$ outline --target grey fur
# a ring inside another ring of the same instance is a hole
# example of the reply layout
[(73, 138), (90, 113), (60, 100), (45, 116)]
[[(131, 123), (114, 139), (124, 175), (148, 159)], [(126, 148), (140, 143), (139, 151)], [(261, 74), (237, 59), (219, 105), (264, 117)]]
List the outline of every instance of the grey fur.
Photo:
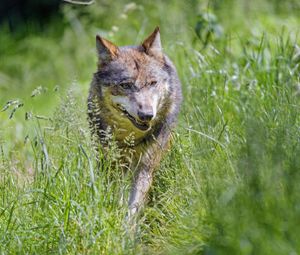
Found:
[[(128, 133), (137, 129), (129, 124), (125, 126), (111, 119), (119, 117), (112, 110), (109, 99), (104, 94), (105, 88), (111, 93), (119, 94), (120, 84), (125, 81), (131, 86), (126, 93), (122, 92), (124, 96), (130, 97), (134, 106), (139, 105), (143, 110), (143, 102), (139, 102), (139, 98), (144, 92), (151, 97), (151, 93), (160, 100), (156, 115), (152, 122), (150, 130), (138, 132), (134, 145), (130, 148), (133, 153), (130, 168), (135, 171), (129, 202), (129, 211), (130, 215), (134, 215), (138, 212), (144, 201), (151, 184), (154, 169), (158, 166), (163, 154), (167, 149), (171, 136), (171, 131), (175, 126), (182, 98), (181, 87), (176, 70), (173, 64), (166, 55), (162, 54), (163, 58), (148, 54), (149, 49), (147, 50), (140, 46), (132, 47), (122, 47), (118, 48), (118, 56), (108, 61), (99, 60), (98, 70), (94, 75), (89, 92), (88, 103), (88, 112), (90, 124), (92, 131), (98, 138), (100, 142), (104, 147), (106, 146), (105, 137), (108, 127), (116, 137), (118, 146), (126, 151), (128, 145), (122, 139), (118, 139), (119, 127), (115, 126), (120, 124), (122, 129), (128, 129)], [(154, 46), (160, 45), (159, 29), (156, 34), (151, 35), (154, 41)], [(150, 88), (151, 79), (158, 83), (156, 87)]]

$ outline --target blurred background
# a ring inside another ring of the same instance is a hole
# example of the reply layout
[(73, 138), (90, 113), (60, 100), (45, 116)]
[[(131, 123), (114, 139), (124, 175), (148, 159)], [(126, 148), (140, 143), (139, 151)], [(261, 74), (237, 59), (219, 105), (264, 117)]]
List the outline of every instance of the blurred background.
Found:
[[(7, 100), (18, 98), (25, 102), (36, 87), (52, 91), (54, 87), (67, 88), (75, 79), (83, 89), (87, 88), (95, 67), (96, 60), (94, 40), (97, 33), (121, 45), (132, 44), (137, 44), (158, 25), (161, 27), (164, 46), (167, 53), (180, 44), (200, 50), (205, 50), (205, 46), (211, 42), (232, 37), (230, 43), (235, 44), (240, 40), (253, 40), (252, 36), (259, 36), (264, 32), (276, 34), (287, 28), (296, 35), (299, 23), (300, 2), (296, 0), (283, 1), (279, 0), (224, 0), (150, 1), (136, 1), (132, 2), (120, 0), (116, 1), (98, 0), (88, 6), (72, 4), (57, 0), (3, 0), (0, 7), (0, 101), (2, 106)], [(32, 105), (38, 105), (42, 112), (52, 107), (54, 98), (50, 96), (42, 99), (34, 101), (30, 100)]]

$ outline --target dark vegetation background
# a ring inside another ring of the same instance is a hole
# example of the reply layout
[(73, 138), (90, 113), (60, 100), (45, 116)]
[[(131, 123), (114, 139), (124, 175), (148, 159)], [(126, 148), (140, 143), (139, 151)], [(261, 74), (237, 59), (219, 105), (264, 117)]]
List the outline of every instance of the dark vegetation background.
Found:
[[(0, 254), (7, 254), (264, 254), (300, 254), (300, 219), (300, 108), (299, 104), (300, 86), (300, 44), (299, 40), (300, 4), (298, 0), (248, 0), (128, 1), (97, 0), (89, 6), (75, 5), (53, 0), (3, 1), (0, 6)], [(110, 166), (118, 159), (118, 152), (112, 143), (111, 153), (101, 167), (96, 161), (96, 152), (91, 141), (86, 119), (86, 98), (92, 74), (96, 69), (95, 35), (100, 34), (119, 45), (138, 44), (158, 25), (160, 26), (164, 50), (176, 65), (183, 87), (184, 101), (172, 148), (157, 171), (148, 203), (139, 221), (139, 228), (134, 236), (129, 235), (124, 222), (130, 175), (124, 176)]]

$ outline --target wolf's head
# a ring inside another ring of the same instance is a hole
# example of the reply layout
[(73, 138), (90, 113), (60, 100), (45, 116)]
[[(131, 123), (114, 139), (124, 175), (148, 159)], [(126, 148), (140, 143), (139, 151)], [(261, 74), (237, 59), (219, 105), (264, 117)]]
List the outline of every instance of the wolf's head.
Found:
[(170, 85), (171, 81), (170, 73), (172, 69), (167, 62), (166, 58), (162, 51), (159, 28), (157, 27), (151, 35), (139, 46), (132, 46), (118, 47), (111, 42), (99, 36), (96, 37), (96, 41), (98, 56), (98, 70), (94, 77), (94, 85), (102, 104), (108, 111), (110, 116), (105, 117), (111, 119), (120, 126), (127, 129), (129, 128), (134, 131), (145, 132), (151, 128), (156, 123), (164, 117), (170, 105), (170, 97), (172, 90)]

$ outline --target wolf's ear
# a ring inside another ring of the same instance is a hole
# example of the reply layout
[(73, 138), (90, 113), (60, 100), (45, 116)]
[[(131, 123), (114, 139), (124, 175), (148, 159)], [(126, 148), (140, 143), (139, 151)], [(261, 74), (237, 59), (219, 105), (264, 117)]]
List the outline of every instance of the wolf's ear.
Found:
[(156, 27), (155, 29), (150, 36), (147, 37), (142, 44), (142, 46), (148, 55), (156, 57), (160, 59), (163, 59), (163, 54), (162, 49), (160, 36), (160, 32), (159, 27)]
[(96, 38), (96, 44), (99, 60), (103, 62), (111, 60), (116, 57), (117, 57), (119, 51), (118, 47), (111, 42), (97, 35)]

